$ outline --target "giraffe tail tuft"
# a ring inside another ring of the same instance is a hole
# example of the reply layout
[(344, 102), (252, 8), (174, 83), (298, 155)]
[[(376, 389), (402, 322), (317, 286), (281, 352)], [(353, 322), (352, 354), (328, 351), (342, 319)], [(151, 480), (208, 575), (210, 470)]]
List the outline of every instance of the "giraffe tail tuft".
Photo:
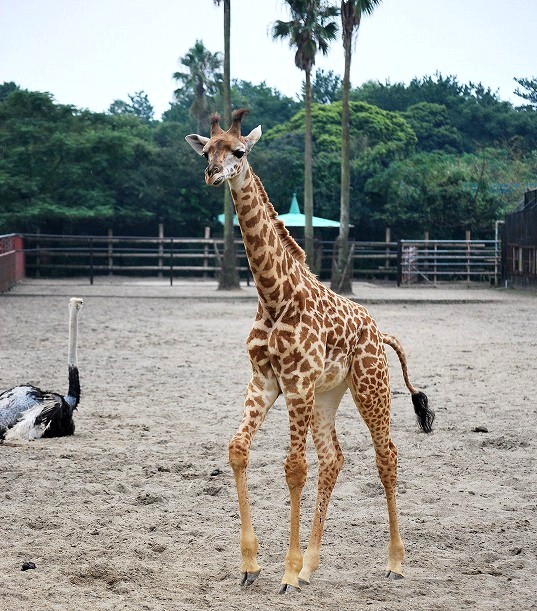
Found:
[(428, 399), (425, 394), (414, 387), (410, 382), (408, 375), (406, 357), (403, 347), (396, 337), (381, 332), (381, 339), (383, 343), (390, 346), (396, 353), (399, 359), (405, 383), (412, 396), (412, 400), (419, 425), (424, 432), (428, 433), (432, 433), (432, 427), (435, 417), (435, 413), (428, 407)]
[(425, 433), (432, 433), (432, 426), (435, 418), (435, 414), (428, 406), (428, 399), (424, 392), (418, 391), (412, 395), (412, 401), (419, 425)]

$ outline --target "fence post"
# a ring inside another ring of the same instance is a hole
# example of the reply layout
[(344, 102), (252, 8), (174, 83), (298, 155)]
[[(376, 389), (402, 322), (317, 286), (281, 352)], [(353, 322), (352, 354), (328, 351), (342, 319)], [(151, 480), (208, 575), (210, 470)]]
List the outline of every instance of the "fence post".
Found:
[(434, 273), (433, 278), (435, 288), (437, 285), (437, 251), (438, 247), (437, 240), (435, 240), (434, 243)]
[[(501, 223), (503, 226), (504, 221), (496, 220), (495, 223), (495, 258), (494, 279), (494, 283), (497, 288), (499, 286), (499, 256), (500, 255), (499, 242), (500, 240), (499, 227)], [(500, 264), (503, 264), (503, 255), (501, 261), (500, 259)]]
[(36, 233), (37, 235), (37, 239), (36, 244), (35, 246), (37, 251), (36, 262), (36, 268), (35, 275), (36, 277), (40, 277), (40, 269), (41, 259), (40, 254), (41, 246), (39, 241), (39, 237), (41, 233), (40, 227), (37, 227)]
[(170, 286), (173, 286), (173, 259), (174, 255), (173, 242), (173, 238), (170, 238)]
[(429, 238), (430, 236), (429, 231), (424, 231), (424, 257), (423, 259), (424, 263), (423, 268), (423, 272), (429, 282)]
[(94, 281), (94, 277), (93, 258), (93, 238), (90, 238), (90, 285), (93, 285)]
[(470, 258), (471, 246), (470, 242), (471, 234), (470, 230), (466, 230), (465, 236), (466, 242), (466, 259), (467, 281), (467, 285), (470, 286), (471, 274), (470, 276), (471, 264)]
[[(208, 256), (209, 254), (209, 247), (208, 243), (204, 243), (204, 251), (203, 268), (208, 268), (209, 264)], [(204, 237), (206, 240), (210, 239), (210, 227), (206, 226), (204, 229)], [(204, 271), (203, 275), (203, 279), (208, 277), (207, 271)]]
[(401, 286), (403, 273), (402, 266), (403, 245), (400, 239), (397, 243), (397, 287)]
[(158, 276), (160, 279), (163, 275), (162, 268), (163, 270), (163, 244), (164, 230), (163, 223), (159, 223), (158, 228), (158, 235), (159, 239), (158, 246)]
[[(390, 266), (390, 251), (391, 233), (391, 229), (388, 225), (385, 230), (386, 253), (385, 264), (385, 269), (388, 270)], [(385, 280), (386, 280), (390, 279), (386, 273)]]
[(15, 273), (16, 281), (26, 276), (24, 244), (23, 236), (19, 235), (15, 235), (13, 243), (13, 247), (15, 251)]
[(113, 234), (113, 229), (109, 228), (108, 231), (108, 275), (111, 276), (113, 275), (113, 244), (112, 240)]

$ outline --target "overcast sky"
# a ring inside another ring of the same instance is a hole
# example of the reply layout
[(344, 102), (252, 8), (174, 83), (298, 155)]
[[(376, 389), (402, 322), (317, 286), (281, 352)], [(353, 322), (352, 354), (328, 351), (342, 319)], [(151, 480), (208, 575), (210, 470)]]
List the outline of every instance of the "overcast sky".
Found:
[[(172, 78), (173, 71), (182, 70), (179, 61), (199, 38), (211, 52), (223, 51), (223, 8), (215, 6), (213, 0), (0, 0), (0, 82), (13, 81), (23, 88), (52, 93), (56, 101), (95, 111), (105, 111), (116, 98), (128, 101), (128, 95), (142, 90), (147, 94), (158, 118), (169, 106), (176, 84)], [(461, 83), (479, 82), (499, 93), (501, 98), (517, 104), (524, 102), (512, 94), (516, 86), (513, 77), (537, 77), (537, 56), (535, 41), (537, 26), (537, 0), (385, 0), (371, 17), (364, 18), (353, 58), (351, 80), (354, 87), (368, 80), (404, 82), (440, 71), (444, 76), (456, 75)], [(294, 53), (285, 42), (271, 40), (270, 28), (275, 19), (289, 19), (283, 0), (231, 0), (231, 77), (258, 84), (263, 82), (292, 97), (300, 91), (303, 73), (294, 66)], [(315, 66), (342, 75), (343, 53), (339, 39), (326, 58), (320, 56)]]

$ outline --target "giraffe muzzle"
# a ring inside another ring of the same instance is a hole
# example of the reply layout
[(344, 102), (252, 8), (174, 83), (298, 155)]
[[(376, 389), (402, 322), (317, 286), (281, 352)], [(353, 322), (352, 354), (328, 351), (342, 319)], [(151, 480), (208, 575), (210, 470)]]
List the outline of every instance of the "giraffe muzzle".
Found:
[(206, 168), (205, 173), (205, 180), (208, 185), (217, 186), (222, 183), (224, 179), (223, 172), (223, 168), (218, 165), (211, 165)]

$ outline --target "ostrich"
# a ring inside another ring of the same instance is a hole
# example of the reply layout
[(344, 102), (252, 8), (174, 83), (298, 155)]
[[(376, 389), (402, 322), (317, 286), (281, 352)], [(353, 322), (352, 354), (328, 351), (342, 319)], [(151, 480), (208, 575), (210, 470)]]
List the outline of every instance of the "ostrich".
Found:
[(79, 298), (71, 298), (69, 302), (69, 334), (68, 371), (69, 385), (67, 395), (42, 390), (29, 384), (15, 387), (7, 390), (0, 394), (0, 440), (32, 440), (44, 437), (56, 437), (74, 434), (75, 427), (73, 416), (73, 411), (79, 403), (80, 397), (80, 387), (77, 357), (78, 313), (82, 306), (83, 300)]

